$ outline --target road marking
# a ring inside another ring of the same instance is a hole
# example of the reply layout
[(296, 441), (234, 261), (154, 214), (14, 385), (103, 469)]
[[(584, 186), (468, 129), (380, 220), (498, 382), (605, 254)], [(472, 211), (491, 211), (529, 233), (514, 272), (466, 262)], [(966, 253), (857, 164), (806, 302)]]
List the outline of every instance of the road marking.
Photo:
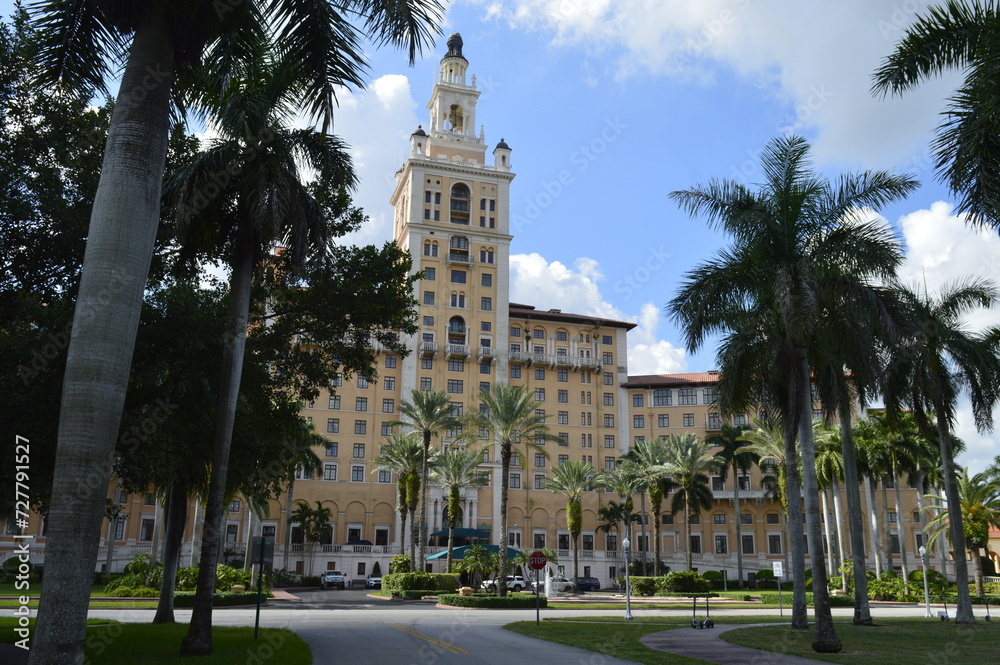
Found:
[(443, 641), (405, 626), (394, 623), (386, 623), (386, 625), (421, 639), (456, 654), (460, 653), (469, 654), (470, 652), (453, 644)]

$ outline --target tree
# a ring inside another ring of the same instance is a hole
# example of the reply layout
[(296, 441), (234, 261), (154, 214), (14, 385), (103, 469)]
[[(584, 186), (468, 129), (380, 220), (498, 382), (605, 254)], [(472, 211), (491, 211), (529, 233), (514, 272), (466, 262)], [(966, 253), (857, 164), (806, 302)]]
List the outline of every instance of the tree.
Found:
[[(416, 518), (410, 508), (415, 505), (420, 491), (423, 460), (423, 445), (419, 436), (414, 432), (395, 433), (387, 437), (387, 444), (383, 446), (381, 454), (372, 461), (379, 466), (373, 472), (383, 469), (396, 473), (398, 502), (397, 509), (400, 514), (400, 546), (405, 552), (406, 540), (406, 527), (408, 514)], [(416, 540), (411, 535), (411, 561)]]
[(661, 539), (660, 535), (662, 503), (665, 495), (673, 490), (673, 483), (668, 479), (664, 464), (666, 460), (666, 446), (662, 439), (645, 440), (645, 439), (636, 443), (622, 459), (627, 464), (634, 465), (634, 473), (641, 479), (643, 488), (649, 496), (653, 519), (654, 557), (654, 575), (660, 575)]
[[(827, 517), (824, 521), (830, 556), (830, 572), (843, 571), (844, 565), (843, 512), (841, 506), (840, 482), (844, 474), (843, 454), (838, 430), (818, 420), (814, 425), (816, 432), (816, 441), (821, 443), (817, 448), (816, 460), (817, 466), (817, 479), (823, 495), (823, 513)], [(829, 509), (825, 493), (826, 489), (831, 491), (835, 520), (829, 520)], [(830, 530), (830, 521), (835, 522), (836, 536), (834, 540)], [(846, 576), (842, 576), (842, 590), (846, 593)]]
[[(902, 257), (896, 237), (871, 215), (885, 204), (902, 198), (918, 185), (914, 179), (883, 171), (841, 176), (834, 184), (816, 174), (809, 163), (807, 142), (796, 136), (772, 139), (760, 158), (765, 182), (754, 191), (738, 182), (713, 181), (702, 187), (670, 194), (691, 215), (704, 215), (710, 224), (731, 234), (734, 244), (688, 274), (676, 297), (668, 304), (668, 312), (684, 329), (688, 348), (697, 350), (709, 335), (724, 334), (718, 355), (720, 374), (720, 409), (728, 413), (734, 402), (742, 406), (760, 398), (761, 380), (770, 385), (769, 392), (785, 398), (776, 404), (786, 428), (786, 446), (794, 445), (793, 432), (798, 431), (803, 462), (802, 482), (811, 552), (823, 552), (811, 424), (812, 390), (810, 351), (816, 352), (828, 308), (845, 316), (866, 312), (881, 283), (891, 280)], [(827, 595), (825, 562), (814, 557), (813, 572), (817, 630), (813, 648), (820, 652), (839, 652), (842, 647), (834, 629)], [(794, 529), (796, 522), (797, 505), (792, 507)], [(757, 370), (748, 376), (738, 376), (747, 370)]]
[[(989, 280), (974, 279), (944, 286), (939, 294), (920, 293), (904, 288), (900, 288), (900, 296), (910, 309), (912, 326), (896, 347), (889, 361), (888, 380), (885, 392), (886, 409), (890, 413), (898, 412), (905, 405), (910, 407), (920, 432), (929, 439), (937, 438), (940, 449), (952, 548), (956, 553), (954, 561), (958, 589), (956, 623), (971, 623), (975, 622), (968, 590), (968, 572), (965, 558), (956, 554), (964, 550), (966, 541), (961, 514), (951, 428), (955, 418), (959, 393), (967, 391), (977, 429), (984, 431), (992, 430), (992, 410), (1000, 395), (1000, 358), (996, 355), (1000, 330), (991, 328), (982, 333), (969, 332), (964, 322), (969, 312), (997, 305), (998, 291)], [(933, 424), (927, 414), (933, 414)]]
[(448, 527), (448, 542), (446, 572), (452, 572), (452, 553), (454, 545), (454, 532), (456, 527), (460, 525), (462, 513), (461, 502), (461, 492), (464, 487), (482, 487), (489, 481), (485, 472), (478, 470), (478, 466), (482, 463), (482, 452), (466, 448), (455, 450), (448, 450), (437, 459), (430, 474), (430, 480), (440, 485), (447, 490), (446, 520)]
[[(692, 570), (692, 557), (690, 533), (691, 516), (700, 514), (700, 510), (710, 508), (712, 496), (707, 474), (721, 466), (721, 460), (711, 453), (712, 445), (693, 434), (687, 433), (683, 435), (672, 435), (665, 441), (665, 456), (664, 469), (672, 478), (677, 490), (672, 500), (671, 509), (673, 515), (682, 510), (686, 526), (687, 548), (687, 570)], [(693, 507), (698, 513), (692, 513)]]
[(995, 2), (949, 0), (945, 4), (931, 7), (907, 29), (893, 51), (874, 74), (872, 92), (877, 95), (902, 94), (923, 81), (951, 70), (963, 71), (964, 81), (949, 102), (932, 144), (939, 176), (959, 199), (957, 211), (969, 213), (967, 221), (973, 225), (997, 228), (1000, 222), (996, 203), (1000, 192), (1000, 115), (997, 111), (998, 93), (995, 84), (995, 73), (1000, 63), (1000, 49), (994, 37), (1000, 29), (1000, 14)]
[(507, 545), (507, 518), (510, 463), (514, 445), (523, 445), (548, 456), (542, 444), (546, 441), (562, 443), (558, 436), (550, 433), (545, 423), (546, 416), (537, 414), (542, 405), (533, 399), (533, 391), (524, 386), (514, 386), (504, 383), (496, 383), (490, 391), (483, 390), (479, 395), (485, 410), (472, 415), (469, 420), (470, 427), (483, 428), (490, 432), (499, 445), (501, 462), (499, 531), (496, 537), (499, 548), (499, 564), (498, 579), (499, 594), (502, 598), (507, 593), (506, 577), (508, 568)]
[(375, 42), (406, 45), (411, 62), (435, 31), (441, 7), (432, 0), (349, 2), (334, 8), (327, 3), (301, 3), (279, 0), (264, 7), (256, 2), (224, 5), (204, 0), (175, 4), (66, 3), (61, 0), (48, 0), (35, 5), (35, 19), (42, 37), (37, 60), (41, 83), (104, 91), (104, 79), (125, 59), (119, 97), (110, 121), (103, 165), (93, 207), (65, 371), (47, 545), (47, 570), (67, 582), (48, 593), (40, 605), (32, 663), (75, 663), (82, 653), (90, 582), (114, 444), (118, 431), (144, 289), (159, 218), (161, 185), (166, 153), (171, 99), (180, 99), (185, 91), (174, 87), (175, 71), (197, 70), (201, 62), (236, 63), (244, 56), (243, 45), (271, 34), (291, 61), (299, 63), (300, 103), (331, 124), (338, 86), (360, 86), (365, 59), (358, 34), (369, 34)]
[[(988, 549), (989, 531), (993, 528), (1000, 528), (1000, 485), (986, 473), (976, 474), (970, 478), (967, 468), (963, 470), (957, 481), (957, 487), (960, 500), (960, 513), (963, 524), (965, 541), (960, 548), (954, 548), (954, 559), (965, 558), (965, 549), (971, 550), (976, 594), (980, 597), (984, 595), (984, 581), (980, 551)], [(929, 521), (928, 526), (932, 543), (949, 531), (950, 509), (948, 513), (940, 513)], [(934, 497), (940, 501), (945, 497)], [(966, 581), (966, 593), (969, 586)]]
[(499, 568), (499, 554), (489, 551), (484, 545), (476, 543), (468, 547), (458, 566), (461, 572), (470, 574), (472, 587), (478, 589), (486, 574), (491, 574)]
[(432, 438), (439, 435), (442, 430), (458, 430), (462, 425), (462, 420), (452, 402), (450, 395), (443, 391), (423, 391), (414, 389), (411, 394), (412, 402), (401, 401), (400, 413), (410, 421), (397, 423), (412, 428), (421, 435), (423, 443), (423, 453), (421, 477), (422, 491), (420, 501), (420, 523), (417, 529), (419, 540), (419, 558), (414, 561), (416, 570), (423, 571), (425, 566), (425, 550), (427, 539), (427, 498), (429, 471), (430, 447)]
[(596, 490), (599, 480), (592, 464), (569, 460), (553, 467), (551, 477), (545, 478), (545, 488), (566, 497), (566, 522), (570, 535), (573, 552), (573, 574), (572, 578), (575, 591), (579, 591), (577, 580), (579, 576), (579, 539), (582, 528), (582, 497), (584, 493)]
[(736, 541), (735, 545), (737, 556), (738, 578), (742, 586), (744, 580), (742, 552), (741, 521), (741, 508), (739, 492), (740, 471), (746, 477), (751, 465), (756, 462), (755, 455), (747, 449), (747, 442), (739, 437), (749, 428), (742, 425), (733, 427), (727, 424), (722, 426), (719, 433), (710, 435), (705, 439), (708, 443), (721, 448), (718, 455), (724, 465), (732, 469), (734, 482), (735, 524)]

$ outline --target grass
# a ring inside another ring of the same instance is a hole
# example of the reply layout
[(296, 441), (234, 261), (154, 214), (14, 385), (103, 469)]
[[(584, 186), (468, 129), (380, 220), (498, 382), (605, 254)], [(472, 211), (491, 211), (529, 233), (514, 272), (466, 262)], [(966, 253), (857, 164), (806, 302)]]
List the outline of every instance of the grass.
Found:
[[(119, 600), (103, 600), (99, 601), (91, 600), (88, 606), (92, 609), (121, 608), (140, 609), (155, 609), (157, 606), (157, 599), (133, 601), (123, 599)], [(0, 609), (12, 609), (22, 606), (17, 599), (2, 599), (0, 602)], [(37, 609), (39, 602), (39, 597), (36, 595), (31, 595), (28, 605), (30, 608)]]
[[(559, 619), (546, 619), (538, 626), (533, 621), (509, 623), (505, 628), (514, 632), (531, 637), (582, 648), (612, 657), (622, 658), (649, 665), (703, 665), (704, 661), (684, 657), (652, 649), (642, 644), (639, 640), (644, 635), (674, 628), (690, 628), (689, 620), (682, 618), (639, 617), (629, 621), (607, 617), (576, 617)], [(726, 623), (753, 623), (779, 620), (778, 617), (726, 617)]]
[[(100, 621), (100, 625), (94, 625), (98, 620), (89, 620), (86, 642), (85, 659), (89, 662), (98, 662), (102, 665), (133, 665), (140, 662), (144, 665), (165, 665), (190, 663), (192, 658), (179, 655), (180, 644), (188, 629), (187, 624), (137, 624)], [(284, 629), (261, 629), (259, 640), (253, 641), (253, 628), (215, 626), (213, 630), (213, 656), (197, 659), (198, 665), (244, 665), (249, 662), (268, 661), (278, 662), (284, 665), (312, 665), (311, 650), (296, 634)], [(16, 619), (0, 617), (0, 641), (12, 643), (18, 638), (12, 629)]]
[[(556, 600), (551, 600), (548, 608), (571, 609), (612, 610), (625, 610), (625, 601), (603, 602), (568, 602)], [(746, 603), (746, 604), (726, 602), (726, 603), (711, 604), (712, 612), (720, 612), (739, 611), (743, 609), (757, 610), (764, 609), (779, 609), (778, 604)], [(684, 609), (691, 610), (692, 602), (638, 602), (632, 601), (632, 610), (659, 609)], [(697, 609), (700, 614), (704, 614), (704, 602), (700, 602)], [(787, 604), (783, 606), (786, 610), (790, 607)]]
[(845, 647), (840, 654), (816, 654), (811, 647), (814, 631), (794, 631), (786, 626), (762, 627), (727, 632), (722, 636), (726, 641), (745, 646), (843, 664), (879, 663), (879, 665), (909, 665), (914, 662), (929, 663), (982, 663), (995, 662), (1000, 645), (1000, 625), (981, 621), (971, 626), (958, 626), (954, 624), (921, 618), (878, 619), (878, 625), (871, 627), (856, 627), (849, 623), (835, 623), (835, 629)]
[[(28, 590), (17, 590), (14, 583), (0, 583), (0, 597), (5, 596), (15, 596), (28, 595), (37, 598), (41, 591), (42, 587), (40, 583), (33, 583)], [(105, 596), (104, 585), (96, 585), (91, 588), (90, 596)]]

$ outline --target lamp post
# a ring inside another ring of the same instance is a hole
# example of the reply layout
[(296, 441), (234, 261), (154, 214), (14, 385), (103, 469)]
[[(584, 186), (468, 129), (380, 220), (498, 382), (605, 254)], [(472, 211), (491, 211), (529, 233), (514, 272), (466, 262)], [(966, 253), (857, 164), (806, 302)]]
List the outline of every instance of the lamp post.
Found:
[(626, 586), (625, 590), (626, 600), (626, 610), (624, 619), (629, 620), (633, 619), (630, 606), (630, 581), (629, 577), (630, 541), (627, 537), (623, 540), (623, 544), (625, 552), (625, 578)]
[(918, 551), (921, 558), (922, 573), (925, 605), (925, 615), (928, 619), (932, 617), (929, 605), (929, 596), (927, 575), (926, 562), (926, 549), (924, 546), (920, 546)]

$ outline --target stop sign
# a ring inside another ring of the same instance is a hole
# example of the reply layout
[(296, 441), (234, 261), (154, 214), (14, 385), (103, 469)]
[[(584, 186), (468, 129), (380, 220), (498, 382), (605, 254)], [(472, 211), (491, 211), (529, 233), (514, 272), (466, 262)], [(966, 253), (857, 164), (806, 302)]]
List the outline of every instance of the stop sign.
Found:
[(529, 566), (535, 570), (542, 570), (546, 565), (547, 559), (544, 553), (540, 551), (534, 551), (529, 557)]

